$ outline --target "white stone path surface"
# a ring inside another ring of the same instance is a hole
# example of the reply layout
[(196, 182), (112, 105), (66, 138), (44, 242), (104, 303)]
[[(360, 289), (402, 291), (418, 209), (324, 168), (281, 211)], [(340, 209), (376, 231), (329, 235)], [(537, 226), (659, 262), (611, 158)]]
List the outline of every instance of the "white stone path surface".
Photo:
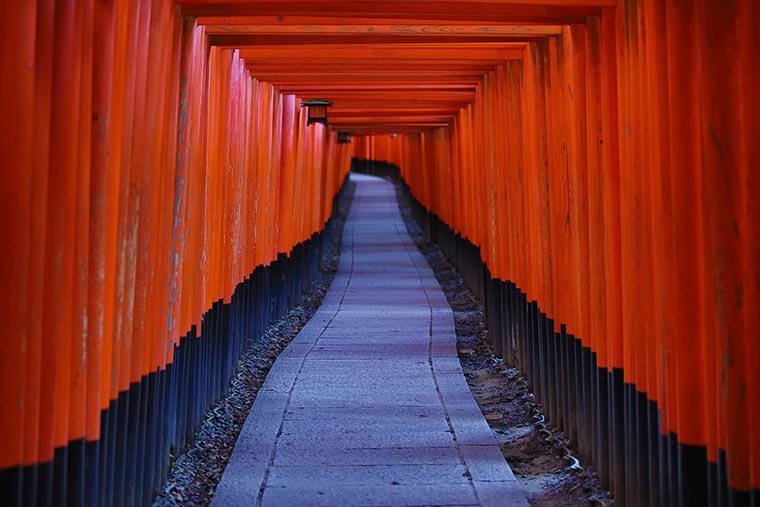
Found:
[(505, 461), (467, 385), (457, 357), (453, 313), (435, 277), (408, 234), (400, 214), (393, 186), (380, 178), (352, 174), (357, 187), (345, 229), (338, 273), (319, 310), (278, 358), (256, 398), (213, 499), (212, 506), (247, 505), (276, 506), (528, 506), (524, 494)]

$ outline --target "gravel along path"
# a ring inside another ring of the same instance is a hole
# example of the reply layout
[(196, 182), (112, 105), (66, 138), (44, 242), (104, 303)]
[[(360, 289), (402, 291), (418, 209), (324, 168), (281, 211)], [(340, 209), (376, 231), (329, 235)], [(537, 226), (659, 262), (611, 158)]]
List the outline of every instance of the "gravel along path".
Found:
[[(459, 358), (471, 389), (515, 475), (525, 491), (531, 506), (611, 506), (613, 502), (608, 492), (600, 486), (597, 475), (589, 465), (566, 457), (567, 439), (550, 424), (545, 424), (540, 404), (536, 402), (519, 370), (505, 366), (493, 353), (479, 300), (475, 299), (455, 269), (435, 245), (425, 242), (403, 198), (403, 193), (399, 191), (399, 202), (407, 229), (433, 270), (454, 312)], [(173, 459), (169, 480), (154, 501), (154, 507), (208, 505), (231, 454), (233, 447), (259, 388), (278, 355), (297, 334), (319, 306), (336, 273), (343, 223), (347, 210), (343, 210), (333, 233), (330, 251), (320, 277), (291, 312), (268, 329), (264, 336), (252, 342), (241, 360), (241, 370), (232, 382), (228, 395), (207, 413), (206, 422), (187, 451)]]
[(524, 377), (517, 369), (509, 367), (496, 357), (490, 344), (481, 305), (464, 283), (463, 279), (437, 246), (425, 241), (401, 189), (396, 186), (403, 217), (410, 234), (433, 270), (454, 312), (459, 359), (471, 390), (516, 478), (521, 484), (532, 507), (573, 506), (609, 506), (614, 505), (609, 493), (601, 487), (597, 474), (589, 465), (579, 461), (565, 436), (545, 420), (541, 407), (535, 400)]
[[(311, 318), (319, 307), (333, 280), (337, 271), (343, 228), (349, 209), (347, 205), (344, 209), (337, 210), (336, 220), (332, 221), (332, 230), (327, 231), (322, 268), (319, 277), (303, 295), (299, 303), (284, 317), (270, 326), (262, 337), (250, 340), (249, 347), (240, 359), (240, 371), (231, 382), (227, 395), (207, 412), (204, 423), (187, 450), (183, 454), (173, 457), (169, 477), (163, 489), (154, 499), (154, 507), (179, 506), (208, 506), (232, 452), (233, 448), (259, 389), (278, 356)], [(350, 194), (344, 202), (351, 203)], [(349, 194), (353, 193), (353, 188), (348, 188)]]

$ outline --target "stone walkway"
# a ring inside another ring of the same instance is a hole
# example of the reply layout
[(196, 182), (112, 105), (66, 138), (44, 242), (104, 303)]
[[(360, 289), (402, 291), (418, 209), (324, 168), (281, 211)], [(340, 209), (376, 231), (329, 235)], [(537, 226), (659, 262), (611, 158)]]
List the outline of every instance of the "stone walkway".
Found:
[(435, 505), (528, 506), (524, 495), (502, 455), (468, 387), (457, 359), (453, 314), (430, 268), (408, 235), (398, 209), (393, 186), (380, 178), (352, 174), (358, 188), (345, 227), (339, 271), (320, 309), (278, 359), (259, 392), (211, 505), (316, 506), (422, 506)]

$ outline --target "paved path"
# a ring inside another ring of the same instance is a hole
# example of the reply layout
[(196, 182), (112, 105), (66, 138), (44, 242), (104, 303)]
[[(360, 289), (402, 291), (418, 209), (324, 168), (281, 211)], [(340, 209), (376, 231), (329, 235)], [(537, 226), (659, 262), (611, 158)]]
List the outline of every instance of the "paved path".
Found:
[(393, 187), (379, 178), (351, 175), (358, 186), (345, 228), (339, 271), (319, 310), (275, 363), (255, 401), (211, 505), (316, 506), (416, 506), (439, 505), (528, 506), (525, 497), (498, 448), (485, 421), (468, 388), (456, 354), (453, 314), (430, 268), (409, 237), (398, 210)]

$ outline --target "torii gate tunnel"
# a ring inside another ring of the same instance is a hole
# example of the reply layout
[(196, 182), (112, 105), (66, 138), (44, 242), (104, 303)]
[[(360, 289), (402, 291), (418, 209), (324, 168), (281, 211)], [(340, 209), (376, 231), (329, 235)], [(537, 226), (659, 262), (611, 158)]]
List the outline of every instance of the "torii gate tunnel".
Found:
[[(320, 242), (353, 157), (395, 164), (417, 203), (417, 215), (484, 302), (496, 351), (524, 372), (551, 420), (565, 431), (622, 505), (760, 505), (760, 139), (759, 3), (754, 0), (178, 0), (32, 0), (0, 3), (1, 234), (0, 293), (0, 498), (7, 504), (142, 505), (164, 483), (171, 453), (181, 452), (234, 372), (244, 343), (289, 308), (318, 269)], [(330, 100), (329, 125), (309, 125), (301, 100)], [(352, 144), (337, 144), (338, 131), (352, 132)]]

